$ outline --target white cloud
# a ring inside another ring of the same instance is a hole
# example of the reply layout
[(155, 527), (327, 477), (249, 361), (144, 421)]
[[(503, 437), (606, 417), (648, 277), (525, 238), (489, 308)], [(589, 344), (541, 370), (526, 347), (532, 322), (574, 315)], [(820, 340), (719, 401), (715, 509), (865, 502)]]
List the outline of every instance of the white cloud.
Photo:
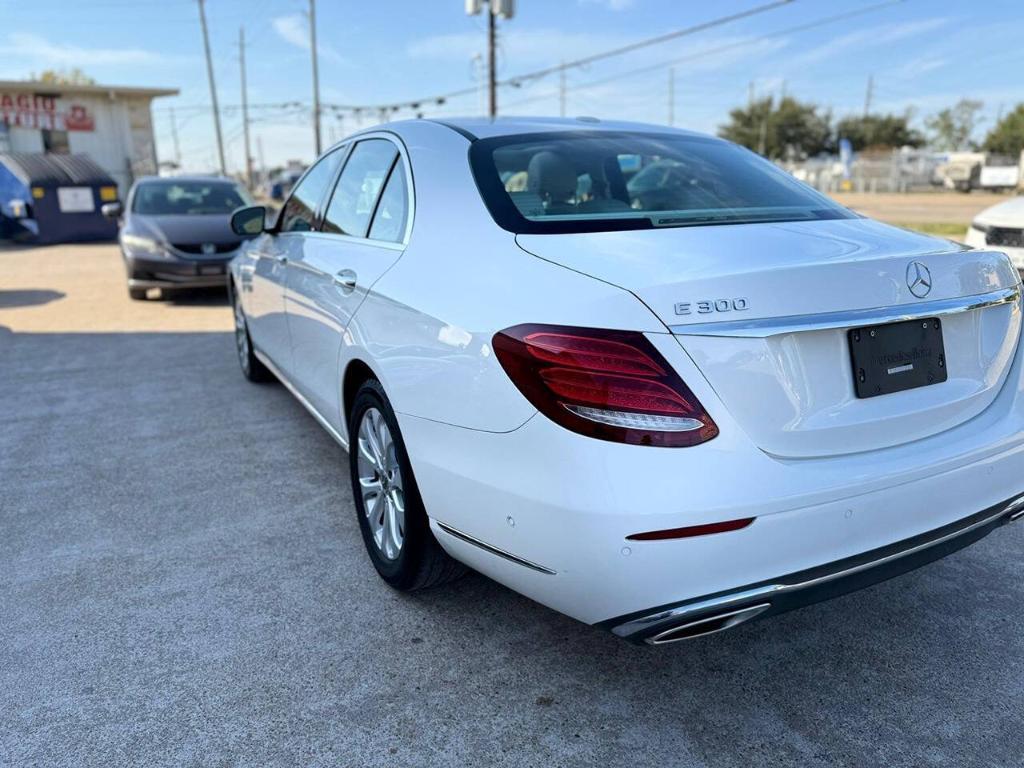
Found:
[[(524, 30), (508, 29), (500, 39), (500, 56), (506, 62), (514, 62), (516, 70), (551, 64), (555, 57), (566, 59), (578, 58), (598, 51), (623, 45), (633, 39), (580, 32), (566, 32), (554, 29)], [(449, 61), (467, 62), (473, 55), (484, 51), (486, 40), (484, 34), (473, 32), (440, 35), (423, 38), (410, 44), (406, 49), (409, 57)]]
[(788, 63), (792, 69), (801, 69), (808, 65), (835, 58), (849, 52), (865, 48), (887, 45), (934, 31), (947, 24), (949, 19), (936, 17), (898, 24), (879, 25), (856, 31), (837, 37), (826, 43), (810, 49), (790, 59)]
[[(291, 45), (307, 51), (311, 50), (311, 45), (308, 22), (302, 14), (292, 14), (292, 15), (276, 17), (272, 21), (272, 26), (280, 38)], [(318, 55), (322, 58), (337, 62), (341, 62), (344, 58), (331, 46), (318, 41)]]
[(591, 5), (598, 4), (603, 6), (612, 11), (620, 11), (629, 9), (635, 5), (636, 0), (578, 0), (579, 5)]
[(77, 67), (87, 71), (90, 67), (106, 65), (149, 64), (165, 61), (164, 57), (147, 50), (131, 48), (86, 48), (54, 43), (40, 36), (28, 33), (11, 33), (6, 36), (6, 41), (0, 45), (0, 57), (16, 58), (24, 62), (26, 68), (37, 67)]

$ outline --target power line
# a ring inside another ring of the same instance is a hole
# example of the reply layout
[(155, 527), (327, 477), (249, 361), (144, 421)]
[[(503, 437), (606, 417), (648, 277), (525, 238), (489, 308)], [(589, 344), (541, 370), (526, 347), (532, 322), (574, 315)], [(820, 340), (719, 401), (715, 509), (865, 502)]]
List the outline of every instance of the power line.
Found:
[[(747, 10), (701, 23), (626, 45), (600, 52), (574, 60), (496, 81), (496, 86), (514, 86), (518, 87), (527, 82), (539, 79), (562, 70), (583, 67), (600, 60), (622, 55), (646, 47), (682, 37), (691, 35), (788, 5), (797, 0), (775, 0)], [(419, 99), (377, 105), (361, 108), (368, 110), (396, 111), (406, 108), (419, 109), (421, 105), (431, 103), (442, 105), (449, 99), (477, 92), (475, 86)]]
[[(733, 43), (726, 44), (683, 56), (626, 71), (573, 86), (575, 90), (584, 90), (618, 80), (663, 69), (674, 65), (704, 58), (737, 49), (747, 48), (753, 44), (824, 26), (900, 4), (906, 0), (888, 0), (850, 11), (825, 17), (809, 22)], [(519, 106), (548, 98), (552, 95), (546, 94), (535, 97), (530, 97), (513, 103), (507, 106)], [(753, 99), (753, 83), (750, 83), (750, 98)]]

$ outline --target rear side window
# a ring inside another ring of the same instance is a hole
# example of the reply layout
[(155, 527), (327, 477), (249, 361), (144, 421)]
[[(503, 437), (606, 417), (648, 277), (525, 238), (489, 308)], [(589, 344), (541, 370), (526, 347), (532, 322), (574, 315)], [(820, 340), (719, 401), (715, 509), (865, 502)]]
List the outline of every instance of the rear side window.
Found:
[(343, 154), (341, 150), (334, 150), (319, 160), (299, 182), (293, 191), (281, 214), (279, 230), (283, 232), (303, 232), (312, 230), (317, 207), (334, 176)]
[(322, 228), (326, 232), (362, 237), (366, 236), (381, 191), (398, 154), (398, 150), (393, 143), (385, 139), (368, 139), (357, 143), (344, 167), (326, 212)]
[(408, 213), (408, 194), (404, 161), (400, 157), (394, 165), (378, 203), (369, 234), (371, 239), (395, 242), (401, 242), (404, 237)]
[(483, 198), (497, 223), (507, 230), (522, 233), (581, 232), (703, 225), (852, 218), (853, 214), (748, 150), (721, 140), (682, 134), (583, 131), (504, 136), (475, 142), (469, 151), (472, 169)]

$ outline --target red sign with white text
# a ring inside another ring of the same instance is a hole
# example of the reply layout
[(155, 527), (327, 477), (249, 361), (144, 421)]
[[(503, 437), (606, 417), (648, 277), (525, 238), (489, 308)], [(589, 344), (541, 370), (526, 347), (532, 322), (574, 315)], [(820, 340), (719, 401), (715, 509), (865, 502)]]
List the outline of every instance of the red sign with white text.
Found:
[(14, 94), (0, 93), (0, 122), (12, 127), (75, 131), (93, 131), (95, 127), (93, 117), (84, 106), (76, 104), (58, 105), (57, 96), (23, 93)]

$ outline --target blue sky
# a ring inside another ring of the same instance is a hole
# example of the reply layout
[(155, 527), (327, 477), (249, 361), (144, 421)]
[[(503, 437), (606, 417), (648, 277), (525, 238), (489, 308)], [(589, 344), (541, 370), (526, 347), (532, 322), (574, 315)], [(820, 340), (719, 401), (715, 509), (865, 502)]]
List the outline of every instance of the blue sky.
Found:
[[(1024, 100), (1024, 1), (1006, 0), (795, 0), (787, 6), (707, 31), (568, 72), (567, 112), (665, 123), (668, 119), (668, 64), (675, 61), (676, 125), (712, 133), (727, 118), (728, 109), (746, 101), (751, 82), (758, 96), (784, 92), (832, 109), (838, 115), (862, 111), (869, 74), (874, 76), (876, 110), (902, 112), (912, 108), (916, 122), (965, 96), (985, 101), (981, 135), (999, 113)], [(214, 167), (215, 150), (201, 40), (195, 0), (0, 0), (0, 79), (21, 79), (40, 69), (78, 67), (105, 84), (177, 87), (182, 95), (154, 103), (160, 159), (173, 159), (168, 107), (175, 107), (183, 165), (196, 171)], [(371, 105), (422, 98), (475, 85), (473, 56), (485, 50), (484, 18), (465, 16), (462, 0), (319, 0), (317, 7), (322, 99), (326, 104)], [(508, 77), (755, 7), (767, 0), (719, 0), (715, 4), (682, 0), (518, 0), (517, 18), (501, 24), (500, 76)], [(230, 170), (242, 167), (242, 149), (237, 44), (239, 25), (246, 26), (250, 102), (255, 105), (312, 102), (305, 0), (207, 0), (207, 11)], [(253, 108), (252, 136), (260, 138), (267, 165), (313, 157), (308, 109)], [(557, 75), (499, 92), (503, 114), (558, 114)], [(337, 117), (328, 110), (322, 123), (325, 142), (377, 121), (376, 115)], [(478, 114), (482, 102), (476, 93), (423, 109), (426, 115)], [(802, 31), (786, 30), (868, 8), (853, 18)]]

